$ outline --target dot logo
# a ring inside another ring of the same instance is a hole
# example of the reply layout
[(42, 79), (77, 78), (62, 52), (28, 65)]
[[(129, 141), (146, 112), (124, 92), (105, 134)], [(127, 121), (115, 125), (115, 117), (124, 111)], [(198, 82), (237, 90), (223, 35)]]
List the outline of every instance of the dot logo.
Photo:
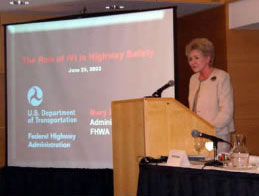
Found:
[(38, 106), (42, 103), (43, 99), (43, 93), (40, 87), (36, 86), (34, 86), (30, 88), (27, 94), (27, 99), (30, 105), (31, 104), (33, 106)]

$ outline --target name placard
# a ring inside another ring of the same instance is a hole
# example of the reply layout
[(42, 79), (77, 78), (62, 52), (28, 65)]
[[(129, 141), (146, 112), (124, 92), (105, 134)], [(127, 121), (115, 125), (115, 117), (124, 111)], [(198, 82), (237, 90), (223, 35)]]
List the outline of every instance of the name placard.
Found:
[(187, 155), (185, 151), (181, 150), (179, 150), (173, 149), (169, 151), (169, 157), (168, 155), (167, 165), (170, 166), (177, 166), (175, 167), (183, 166), (187, 167), (190, 166), (190, 163), (188, 159)]

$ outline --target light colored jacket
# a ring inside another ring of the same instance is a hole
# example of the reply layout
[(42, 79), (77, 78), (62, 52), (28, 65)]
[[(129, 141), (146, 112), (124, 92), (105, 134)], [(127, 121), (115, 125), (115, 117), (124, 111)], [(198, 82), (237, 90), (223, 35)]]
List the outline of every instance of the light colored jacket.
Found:
[(195, 95), (200, 85), (200, 89), (196, 109), (198, 115), (206, 120), (212, 124), (216, 129), (216, 136), (221, 135), (228, 134), (234, 131), (233, 110), (234, 106), (233, 105), (233, 90), (229, 74), (222, 70), (215, 68), (211, 74), (210, 74), (209, 78), (205, 80), (200, 83), (199, 77), (200, 73), (194, 73), (190, 79), (189, 90), (189, 106), (192, 110)]

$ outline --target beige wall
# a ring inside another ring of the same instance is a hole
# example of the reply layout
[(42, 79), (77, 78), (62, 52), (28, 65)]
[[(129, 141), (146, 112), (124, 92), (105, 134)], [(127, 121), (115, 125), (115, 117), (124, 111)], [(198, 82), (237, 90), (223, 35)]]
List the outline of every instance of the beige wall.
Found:
[(256, 24), (256, 22), (258, 27), (259, 15), (258, 9), (259, 5), (259, 1), (257, 0), (249, 0), (243, 1), (239, 0), (239, 1), (229, 4), (229, 25), (230, 29), (237, 28), (244, 28), (244, 26), (252, 26)]

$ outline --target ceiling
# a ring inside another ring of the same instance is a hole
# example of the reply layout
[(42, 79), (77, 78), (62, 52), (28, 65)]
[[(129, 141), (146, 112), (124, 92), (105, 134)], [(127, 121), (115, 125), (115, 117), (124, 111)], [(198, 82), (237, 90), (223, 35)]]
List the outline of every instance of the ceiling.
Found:
[[(114, 1), (115, 0), (27, 0), (31, 3), (28, 5), (22, 5), (18, 6), (9, 4), (9, 0), (0, 0), (0, 12), (4, 12), (29, 13), (46, 14), (61, 15), (59, 14), (66, 15), (74, 15), (82, 13), (99, 13), (115, 11), (129, 11), (136, 10), (153, 9), (153, 8), (177, 6), (177, 16), (179, 17), (187, 15), (215, 7), (222, 4), (216, 3), (194, 3), (172, 2), (158, 2), (154, 0), (152, 1), (118, 0)], [(122, 5), (126, 8), (118, 10), (108, 10), (104, 7), (108, 5), (112, 6), (117, 5)]]

